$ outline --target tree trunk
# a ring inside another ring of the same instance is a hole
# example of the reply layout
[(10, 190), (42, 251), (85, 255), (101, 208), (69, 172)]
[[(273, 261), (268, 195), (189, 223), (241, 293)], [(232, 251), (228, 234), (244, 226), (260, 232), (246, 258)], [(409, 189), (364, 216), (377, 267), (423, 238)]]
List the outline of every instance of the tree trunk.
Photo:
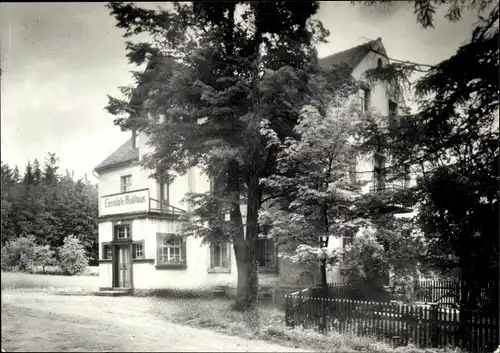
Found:
[(327, 268), (326, 259), (322, 259), (320, 263), (320, 283), (322, 286), (323, 287), (327, 287)]
[(261, 137), (259, 129), (260, 125), (259, 73), (260, 55), (260, 48), (262, 41), (262, 32), (259, 26), (261, 20), (258, 11), (255, 15), (256, 29), (252, 53), (252, 69), (251, 92), (253, 116), (248, 126), (249, 147), (249, 159), (247, 181), (247, 203), (246, 234), (248, 274), (247, 277), (247, 293), (245, 303), (245, 320), (253, 329), (257, 329), (259, 325), (259, 320), (258, 291), (259, 287), (258, 274), (258, 266), (256, 252), (256, 244), (259, 231), (258, 218), (261, 196), (259, 179), (262, 172), (261, 147)]
[(248, 186), (247, 221), (246, 243), (247, 245), (247, 293), (245, 303), (245, 312), (247, 312), (247, 321), (253, 328), (257, 327), (259, 322), (258, 305), (258, 268), (256, 252), (256, 243), (258, 236), (259, 229), (258, 222), (258, 211), (260, 206), (259, 189), (259, 171), (256, 157), (260, 162), (260, 156), (259, 151), (254, 148), (254, 163), (256, 168), (251, 168)]
[(237, 229), (237, 233), (233, 240), (233, 244), (237, 268), (238, 279), (237, 284), (237, 290), (235, 304), (235, 310), (244, 310), (245, 304), (245, 297), (247, 290), (247, 275), (248, 271), (247, 266), (247, 247), (245, 242), (243, 224), (239, 200), (240, 192), (240, 181), (239, 177), (240, 169), (238, 163), (234, 161), (229, 162), (228, 177), (228, 189), (232, 199), (232, 204), (230, 212), (230, 220)]
[[(230, 219), (234, 227), (238, 228), (233, 240), (233, 245), (237, 269), (237, 286), (235, 303), (234, 307), (236, 310), (243, 311), (245, 307), (245, 297), (247, 292), (248, 272), (247, 246), (245, 242), (245, 237), (244, 233), (242, 216), (240, 206), (240, 197), (241, 193), (240, 184), (240, 174), (241, 170), (237, 161), (233, 160), (229, 162), (228, 175), (228, 189), (232, 202), (230, 213)], [(227, 21), (224, 31), (224, 42), (226, 46), (226, 50), (227, 58), (233, 58), (234, 54), (234, 15), (236, 7), (236, 3), (229, 5)], [(231, 76), (233, 72), (229, 72), (228, 75)], [(230, 118), (234, 125), (234, 120), (230, 117)]]
[[(235, 243), (234, 245), (235, 253), (243, 253), (243, 256), (237, 257), (236, 261), (237, 267), (237, 286), (236, 297), (234, 305), (234, 309), (238, 311), (243, 311), (245, 308), (245, 298), (247, 290), (247, 281), (248, 283), (247, 276), (248, 272), (247, 265), (246, 261), (244, 261), (244, 257), (246, 253), (246, 247), (241, 248), (240, 246), (239, 249)], [(241, 258), (243, 257), (243, 261)]]
[[(326, 273), (326, 259), (323, 259), (320, 263), (320, 270), (321, 292), (321, 297), (324, 299), (328, 299), (328, 289)], [(327, 308), (323, 307), (321, 311), (323, 316), (322, 324), (320, 326), (320, 332), (324, 332), (326, 329), (327, 312)], [(325, 306), (326, 300), (325, 302), (324, 300), (320, 302)]]
[(477, 299), (478, 295), (477, 290), (475, 284), (467, 270), (462, 270), (461, 287), (461, 296), (459, 318), (459, 336), (462, 341), (460, 346), (464, 349), (466, 349), (470, 342), (469, 335), (469, 327), (471, 319), (472, 311), (476, 309)]

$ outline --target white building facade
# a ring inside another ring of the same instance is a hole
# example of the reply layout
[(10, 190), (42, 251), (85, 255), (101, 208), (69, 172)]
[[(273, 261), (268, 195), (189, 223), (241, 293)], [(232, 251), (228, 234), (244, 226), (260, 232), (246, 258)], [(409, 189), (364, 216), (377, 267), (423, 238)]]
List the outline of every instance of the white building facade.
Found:
[[(151, 151), (145, 134), (134, 135), (94, 169), (99, 175), (98, 187), (99, 195), (99, 276), (101, 288), (146, 289), (170, 288), (175, 289), (210, 289), (217, 286), (236, 287), (237, 279), (236, 263), (232, 244), (214, 245), (202, 245), (201, 239), (196, 237), (184, 237), (179, 234), (180, 216), (190, 208), (181, 202), (185, 194), (192, 192), (201, 193), (210, 191), (210, 179), (195, 166), (185, 175), (177, 176), (171, 185), (161, 184), (149, 177), (150, 171), (142, 168), (139, 161)], [(277, 257), (278, 250), (272, 239), (261, 239), (258, 248), (260, 270), (259, 279), (262, 286), (290, 286), (299, 284), (307, 286), (319, 281), (317, 270), (311, 266), (298, 266)], [(352, 66), (352, 75), (357, 79), (363, 79), (363, 73), (370, 68), (389, 63), (386, 56), (375, 52), (386, 53), (379, 39), (323, 59), (320, 64), (327, 66), (334, 64), (346, 63)], [(364, 109), (375, 109), (382, 117), (397, 113), (397, 108), (403, 103), (390, 96), (384, 84), (368, 86), (357, 96)], [(386, 186), (373, 172), (374, 165), (384, 163), (375, 156), (373, 160), (359, 159), (356, 164), (357, 175), (363, 180), (369, 181), (364, 192), (372, 192)], [(350, 239), (331, 238), (331, 247), (343, 247)], [(330, 281), (340, 281), (340, 275), (332, 270), (329, 275)], [(409, 186), (404, 180), (401, 187)]]

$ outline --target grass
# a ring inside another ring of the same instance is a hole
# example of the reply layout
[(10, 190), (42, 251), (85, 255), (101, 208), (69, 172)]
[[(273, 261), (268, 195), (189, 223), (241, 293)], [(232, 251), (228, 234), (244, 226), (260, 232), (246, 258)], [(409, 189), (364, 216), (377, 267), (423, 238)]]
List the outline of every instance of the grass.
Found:
[(98, 277), (94, 276), (54, 276), (35, 274), (31, 274), (11, 272), (1, 272), (1, 290), (17, 291), (21, 291), (25, 292), (29, 291), (38, 292), (75, 291), (89, 292), (98, 290)]
[[(205, 328), (227, 334), (250, 339), (261, 339), (292, 347), (304, 349), (334, 352), (387, 352), (410, 353), (459, 352), (458, 350), (418, 349), (412, 346), (395, 348), (370, 338), (338, 333), (323, 335), (313, 331), (299, 328), (291, 329), (286, 326), (284, 320), (284, 312), (269, 305), (261, 304), (260, 313), (260, 326), (259, 330), (251, 329), (245, 324), (243, 313), (232, 310), (233, 301), (226, 299), (217, 299), (206, 297), (196, 298), (197, 295), (182, 292), (182, 295), (176, 295), (175, 291), (158, 291), (153, 299), (152, 314), (170, 322), (201, 328)], [(46, 276), (33, 274), (2, 272), (1, 277), (1, 290), (25, 292), (59, 292), (63, 291), (78, 292), (88, 292), (98, 290), (98, 277), (92, 276)]]
[(286, 326), (284, 320), (284, 312), (269, 305), (261, 305), (260, 312), (260, 320), (261, 326), (259, 330), (253, 330), (245, 325), (243, 313), (235, 311), (231, 309), (233, 301), (225, 299), (202, 298), (198, 299), (161, 298), (156, 297), (155, 314), (166, 320), (191, 326), (210, 329), (227, 334), (252, 339), (261, 339), (292, 347), (310, 350), (337, 352), (388, 352), (411, 353), (458, 352), (458, 350), (446, 349), (419, 349), (412, 346), (394, 348), (386, 344), (367, 337), (359, 337), (354, 335), (333, 333), (325, 336), (312, 330), (306, 330), (299, 328), (291, 329)]

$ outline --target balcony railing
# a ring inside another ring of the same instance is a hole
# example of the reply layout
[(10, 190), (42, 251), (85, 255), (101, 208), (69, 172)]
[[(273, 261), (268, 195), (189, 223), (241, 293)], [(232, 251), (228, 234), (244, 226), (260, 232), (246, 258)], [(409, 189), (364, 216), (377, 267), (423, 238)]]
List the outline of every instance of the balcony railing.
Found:
[(150, 203), (149, 208), (150, 212), (155, 212), (165, 214), (182, 214), (186, 212), (186, 211), (180, 208), (171, 205), (164, 201), (161, 201), (150, 197), (149, 201)]
[(395, 195), (391, 195), (390, 200), (386, 206), (390, 211), (405, 212), (412, 212), (413, 202), (410, 194), (404, 192), (409, 189), (400, 184), (388, 183), (383, 184), (378, 184), (371, 186), (369, 190), (371, 194), (386, 193), (395, 193)]
[(387, 184), (382, 184), (374, 185), (370, 187), (370, 193), (390, 192), (398, 192), (406, 190), (407, 189), (403, 186), (398, 184), (389, 183), (385, 183)]

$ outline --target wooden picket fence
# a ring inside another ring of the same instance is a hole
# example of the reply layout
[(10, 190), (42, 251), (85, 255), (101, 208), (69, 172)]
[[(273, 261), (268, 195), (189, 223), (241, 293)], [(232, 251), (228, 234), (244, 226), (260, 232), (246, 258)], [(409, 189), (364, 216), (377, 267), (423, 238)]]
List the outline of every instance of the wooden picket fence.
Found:
[(437, 303), (460, 305), (460, 282), (456, 280), (420, 280), (415, 282), (415, 300), (428, 303), (432, 302)]
[(498, 318), (493, 313), (477, 312), (469, 312), (467, 334), (461, 336), (459, 328), (459, 311), (455, 309), (445, 308), (435, 304), (431, 306), (424, 306), (358, 301), (343, 299), (332, 299), (316, 298), (308, 296), (310, 291), (304, 290), (286, 296), (285, 317), (287, 325), (291, 327), (300, 326), (307, 329), (312, 329), (325, 333), (336, 331), (341, 333), (348, 332), (363, 336), (369, 336), (398, 345), (405, 345), (412, 343), (421, 348), (434, 347), (458, 346), (462, 343), (469, 352), (492, 352), (499, 346), (499, 327)]
[[(421, 280), (415, 282), (414, 288), (415, 296), (414, 300), (427, 303), (436, 303), (460, 306), (461, 298), (461, 293), (460, 282), (457, 280)], [(492, 304), (498, 303), (498, 295), (499, 291), (498, 282), (491, 282), (488, 285), (481, 289), (478, 301), (481, 308)]]

